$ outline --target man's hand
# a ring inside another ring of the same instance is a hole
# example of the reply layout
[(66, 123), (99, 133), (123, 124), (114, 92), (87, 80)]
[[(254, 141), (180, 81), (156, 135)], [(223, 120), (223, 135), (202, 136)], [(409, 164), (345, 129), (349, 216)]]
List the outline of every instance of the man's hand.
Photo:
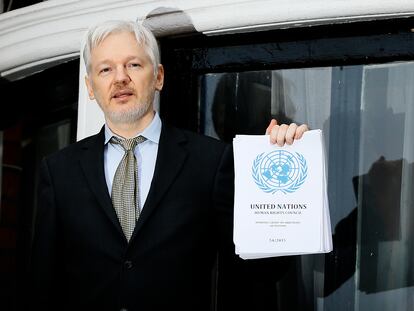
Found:
[(309, 130), (308, 126), (305, 123), (299, 126), (294, 123), (288, 124), (290, 125), (284, 124), (278, 125), (276, 120), (272, 119), (269, 125), (266, 130), (266, 135), (270, 135), (270, 141), (272, 144), (276, 144), (279, 146), (283, 146), (285, 142), (289, 145), (291, 145), (295, 139), (299, 139), (302, 137), (303, 133)]

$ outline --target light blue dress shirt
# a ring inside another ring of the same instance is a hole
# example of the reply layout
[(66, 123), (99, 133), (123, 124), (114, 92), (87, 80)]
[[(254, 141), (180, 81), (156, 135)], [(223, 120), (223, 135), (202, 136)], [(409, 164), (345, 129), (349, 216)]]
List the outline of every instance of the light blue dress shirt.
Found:
[[(161, 121), (157, 112), (155, 114), (153, 120), (141, 133), (137, 133), (137, 136), (141, 135), (147, 139), (135, 147), (134, 153), (137, 161), (140, 186), (139, 184), (139, 197), (141, 210), (143, 208), (150, 189), (151, 182), (153, 178), (158, 149), (160, 135), (161, 133)], [(111, 195), (112, 189), (112, 184), (116, 170), (124, 155), (124, 149), (118, 144), (114, 144), (110, 142), (112, 136), (120, 137), (113, 133), (109, 127), (105, 123), (105, 136), (104, 159), (104, 169), (106, 182), (109, 194)]]

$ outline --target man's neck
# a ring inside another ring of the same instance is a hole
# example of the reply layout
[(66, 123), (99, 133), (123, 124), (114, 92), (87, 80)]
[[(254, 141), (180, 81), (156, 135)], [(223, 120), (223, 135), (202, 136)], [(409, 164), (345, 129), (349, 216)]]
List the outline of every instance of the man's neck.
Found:
[(108, 126), (114, 134), (115, 134), (127, 139), (135, 137), (137, 134), (142, 132), (151, 123), (154, 117), (155, 113), (154, 111), (150, 111), (150, 112), (146, 114), (138, 120), (136, 122), (130, 123), (113, 123), (109, 120), (107, 118), (106, 122)]

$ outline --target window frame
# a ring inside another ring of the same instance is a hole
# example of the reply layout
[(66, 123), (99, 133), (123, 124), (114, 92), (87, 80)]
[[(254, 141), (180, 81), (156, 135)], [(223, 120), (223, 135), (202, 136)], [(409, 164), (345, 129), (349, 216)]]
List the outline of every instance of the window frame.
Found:
[(207, 36), (198, 33), (194, 33), (183, 36), (160, 38), (162, 60), (166, 74), (164, 88), (161, 94), (160, 112), (162, 117), (169, 123), (177, 126), (195, 131), (200, 130), (198, 98), (198, 87), (200, 75), (208, 73), (260, 70), (267, 70), (369, 64), (376, 64), (388, 62), (414, 60), (414, 18), (403, 18), (397, 19), (316, 26), (301, 28), (281, 29), (269, 31), (215, 36)]

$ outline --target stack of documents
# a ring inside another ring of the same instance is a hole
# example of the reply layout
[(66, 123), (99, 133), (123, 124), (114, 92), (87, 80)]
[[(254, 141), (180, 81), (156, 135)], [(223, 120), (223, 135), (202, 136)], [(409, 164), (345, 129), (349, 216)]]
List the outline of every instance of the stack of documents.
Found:
[(281, 147), (270, 144), (268, 135), (237, 135), (233, 142), (235, 169), (234, 241), (236, 248), (236, 252), (242, 259), (250, 259), (292, 255), (323, 253), (330, 252), (332, 248), (332, 238), (327, 193), (325, 166), (325, 155), (322, 134), (321, 130), (313, 130), (304, 133), (303, 137), (292, 144)]

